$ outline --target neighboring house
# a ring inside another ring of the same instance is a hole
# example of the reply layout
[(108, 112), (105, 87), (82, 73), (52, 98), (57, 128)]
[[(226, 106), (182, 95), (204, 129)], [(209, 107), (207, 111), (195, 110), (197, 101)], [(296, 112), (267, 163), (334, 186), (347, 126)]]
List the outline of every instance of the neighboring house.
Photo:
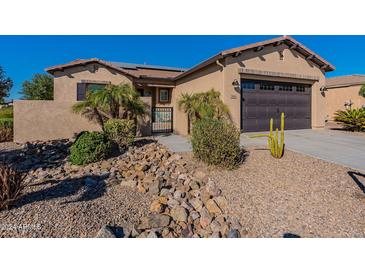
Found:
[(134, 85), (149, 106), (150, 115), (139, 123), (140, 132), (145, 135), (162, 132), (173, 132), (186, 136), (188, 129), (186, 114), (179, 110), (177, 103), (182, 93), (205, 92), (212, 88), (220, 92), (223, 102), (229, 107), (233, 123), (243, 131), (259, 131), (268, 130), (270, 117), (278, 119), (281, 112), (286, 112), (286, 129), (323, 128), (325, 124), (325, 113), (323, 89), (325, 84), (325, 72), (335, 70), (332, 65), (288, 35), (277, 38), (224, 51), (187, 70), (178, 68), (110, 62), (97, 59), (78, 60), (62, 65), (47, 68), (46, 71), (54, 76), (54, 101), (15, 101), (15, 141), (19, 142), (71, 137), (74, 133), (84, 130), (99, 130), (98, 126), (71, 112), (72, 105), (78, 101), (85, 99), (86, 91), (110, 83), (114, 84), (127, 83)]
[(365, 84), (365, 75), (347, 75), (343, 76), (328, 78), (326, 80), (326, 91), (324, 92), (325, 98), (326, 116), (329, 121), (333, 121), (333, 117), (334, 113), (338, 110), (345, 110), (346, 107), (359, 108), (365, 105), (365, 98), (360, 96), (359, 93), (361, 86)]

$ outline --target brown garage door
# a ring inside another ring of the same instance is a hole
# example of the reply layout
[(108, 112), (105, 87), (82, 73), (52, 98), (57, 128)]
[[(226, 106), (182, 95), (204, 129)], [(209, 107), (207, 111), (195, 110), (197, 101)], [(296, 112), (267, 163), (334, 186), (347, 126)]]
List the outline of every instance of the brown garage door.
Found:
[(274, 127), (280, 127), (280, 118), (281, 112), (285, 112), (285, 129), (302, 129), (311, 128), (311, 86), (302, 84), (278, 82), (262, 81), (241, 79), (241, 129), (246, 132), (265, 131), (269, 131), (269, 122), (270, 118), (274, 118)]

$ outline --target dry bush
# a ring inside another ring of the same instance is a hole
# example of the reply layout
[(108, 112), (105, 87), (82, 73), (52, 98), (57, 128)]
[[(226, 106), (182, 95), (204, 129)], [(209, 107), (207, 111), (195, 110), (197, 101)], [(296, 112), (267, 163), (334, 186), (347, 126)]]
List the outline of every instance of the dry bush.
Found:
[(25, 186), (24, 181), (25, 175), (21, 173), (10, 167), (0, 163), (0, 210), (5, 208), (7, 209), (20, 197)]

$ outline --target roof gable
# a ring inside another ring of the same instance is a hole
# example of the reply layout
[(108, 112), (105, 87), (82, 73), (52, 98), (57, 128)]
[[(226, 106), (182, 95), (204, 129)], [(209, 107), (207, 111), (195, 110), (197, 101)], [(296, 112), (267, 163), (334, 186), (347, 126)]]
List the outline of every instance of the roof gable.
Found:
[(284, 43), (290, 47), (288, 48), (295, 50), (301, 54), (307, 59), (318, 65), (322, 69), (327, 72), (332, 71), (336, 68), (333, 65), (322, 58), (290, 36), (282, 36), (280, 37), (243, 46), (230, 49), (222, 51), (210, 58), (202, 62), (190, 69), (177, 76), (176, 79), (178, 79), (190, 74), (210, 64), (228, 56), (237, 56), (243, 52), (249, 50), (255, 49), (256, 50), (260, 50), (264, 47), (271, 45), (279, 45)]

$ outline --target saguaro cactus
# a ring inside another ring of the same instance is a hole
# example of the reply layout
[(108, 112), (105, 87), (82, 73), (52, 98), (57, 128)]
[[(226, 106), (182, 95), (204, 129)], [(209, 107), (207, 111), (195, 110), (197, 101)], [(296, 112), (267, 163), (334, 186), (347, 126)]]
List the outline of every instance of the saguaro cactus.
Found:
[(270, 133), (268, 134), (261, 134), (250, 136), (252, 138), (263, 137), (267, 137), (268, 139), (268, 147), (270, 150), (272, 156), (276, 158), (282, 158), (284, 151), (285, 144), (284, 141), (284, 135), (285, 117), (284, 113), (281, 113), (281, 122), (280, 137), (280, 141), (279, 138), (279, 130), (277, 127), (274, 134), (273, 127), (273, 118), (270, 119)]

